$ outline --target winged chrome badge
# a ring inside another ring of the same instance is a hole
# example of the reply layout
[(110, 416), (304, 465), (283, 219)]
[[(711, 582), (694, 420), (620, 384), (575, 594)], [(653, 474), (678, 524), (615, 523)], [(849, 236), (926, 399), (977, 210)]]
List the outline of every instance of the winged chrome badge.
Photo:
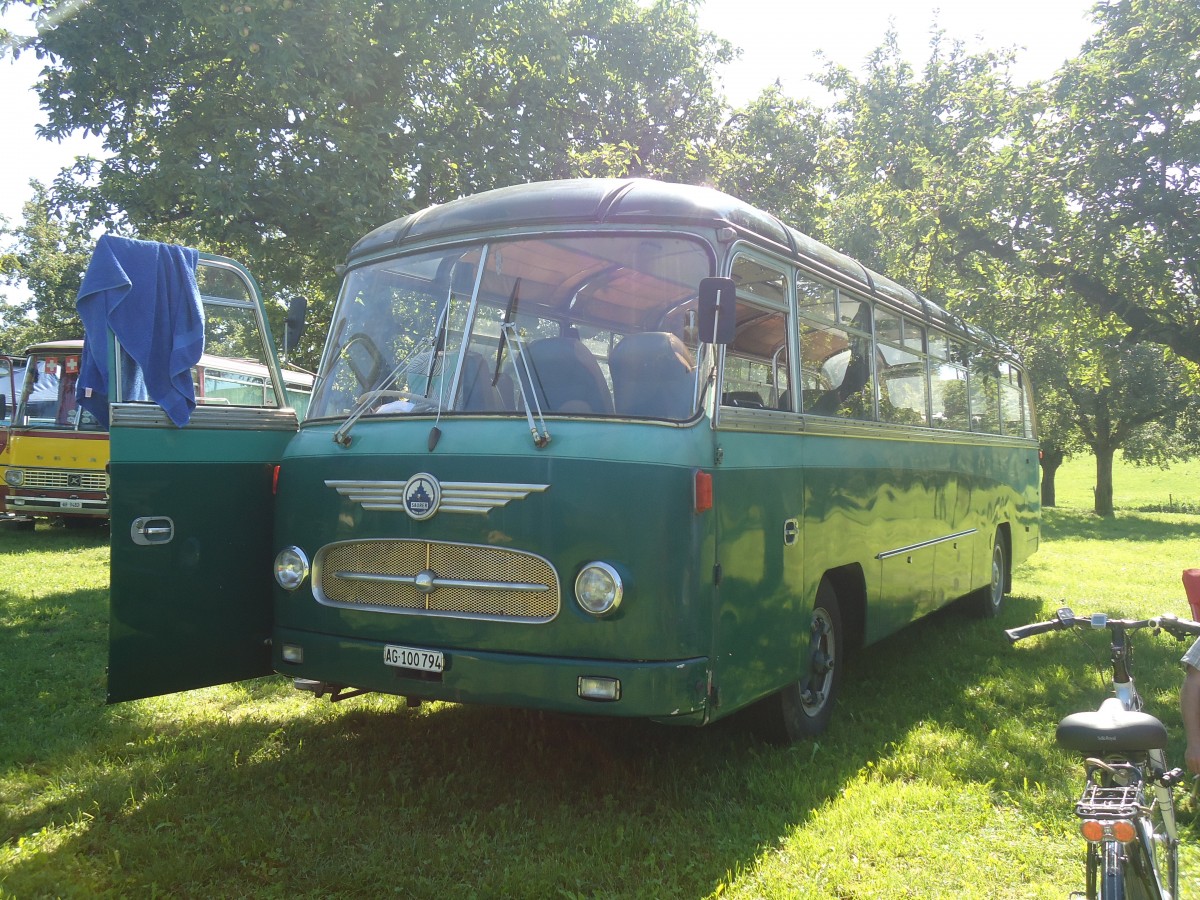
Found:
[(326, 480), (325, 484), (350, 500), (361, 504), (364, 509), (405, 512), (417, 521), (428, 519), (440, 511), (445, 512), (483, 515), (512, 501), (524, 499), (532, 493), (539, 493), (548, 489), (548, 484), (524, 484), (469, 482), (440, 482), (428, 473), (417, 473), (405, 481), (384, 481)]

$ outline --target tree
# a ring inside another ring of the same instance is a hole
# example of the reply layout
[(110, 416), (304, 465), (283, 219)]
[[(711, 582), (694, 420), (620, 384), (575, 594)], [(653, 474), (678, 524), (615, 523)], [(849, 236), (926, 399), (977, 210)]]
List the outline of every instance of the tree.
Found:
[(1041, 115), (1029, 115), (1017, 140), (996, 158), (996, 202), (989, 207), (943, 209), (943, 222), (968, 247), (1011, 264), (1024, 266), (1084, 304), (1098, 320), (1113, 315), (1125, 325), (1128, 341), (1161, 343), (1180, 357), (1200, 363), (1200, 181), (1200, 86), (1195, 61), (1200, 48), (1200, 6), (1192, 0), (1103, 0), (1094, 7), (1099, 32), (1044, 90), (1025, 94), (1031, 111), (1041, 105)]
[(28, 292), (24, 297), (0, 305), (0, 346), (13, 351), (39, 341), (82, 337), (82, 328), (75, 310), (75, 300), (91, 251), (93, 240), (84, 223), (52, 202), (48, 189), (36, 181), (31, 183), (35, 195), (23, 206), (24, 222), (14, 229), (2, 232), (12, 238), (2, 278), (10, 287), (24, 282)]
[[(862, 79), (838, 67), (827, 71), (824, 84), (835, 92), (836, 164), (830, 171), (833, 202), (830, 229), (854, 254), (1009, 341), (1025, 354), (1049, 413), (1043, 421), (1047, 499), (1053, 503), (1053, 473), (1064, 456), (1083, 443), (1097, 454), (1096, 512), (1112, 514), (1112, 458), (1118, 448), (1164, 447), (1150, 433), (1162, 435), (1187, 402), (1179, 387), (1189, 370), (1173, 354), (1137, 344), (1156, 337), (1169, 344), (1163, 333), (1134, 329), (1115, 312), (1114, 298), (1127, 309), (1144, 299), (1165, 309), (1173, 284), (1182, 284), (1151, 234), (1139, 240), (1131, 228), (1103, 233), (1092, 226), (1060, 170), (1061, 150), (1047, 140), (1047, 113), (1053, 97), (1040, 89), (1016, 90), (1007, 78), (1005, 58), (988, 54), (972, 55), (934, 35), (929, 62), (919, 76), (902, 60), (892, 36), (869, 59)], [(1102, 246), (1088, 248), (1094, 271), (1064, 273), (1063, 252), (1055, 240), (1084, 236)], [(1088, 291), (1103, 281), (1107, 304), (1100, 313), (1090, 309)]]
[(815, 236), (825, 227), (828, 212), (819, 167), (825, 131), (824, 118), (820, 110), (808, 103), (785, 97), (778, 84), (765, 90), (755, 99), (729, 117), (715, 143), (711, 161), (714, 182), (718, 188), (762, 209), (770, 211), (786, 223)]
[(1080, 358), (1080, 369), (1092, 369), (1092, 378), (1069, 381), (1065, 389), (1075, 410), (1077, 424), (1096, 458), (1095, 513), (1104, 516), (1113, 516), (1113, 462), (1117, 448), (1134, 448), (1134, 459), (1139, 452), (1146, 461), (1162, 461), (1173, 455), (1169, 442), (1159, 439), (1176, 418), (1186, 411), (1193, 399), (1179, 389), (1185, 374), (1182, 365), (1161, 348), (1146, 344), (1130, 344), (1120, 341), (1110, 341), (1094, 347)]
[(700, 153), (715, 133), (721, 107), (709, 73), (731, 53), (727, 45), (697, 30), (694, 2), (608, 0), (426, 0), (384, 5), (366, 0), (237, 0), (200, 4), (177, 0), (115, 0), (78, 6), (74, 15), (41, 30), (31, 49), (47, 62), (39, 89), (48, 114), (50, 138), (79, 128), (102, 136), (109, 156), (84, 178), (61, 179), (56, 189), (71, 202), (88, 202), (95, 222), (125, 223), (142, 237), (175, 241), (242, 258), (272, 293), (283, 288), (313, 294), (318, 319), (337, 282), (332, 269), (365, 231), (428, 204), (505, 184), (576, 174), (648, 174), (684, 180), (698, 179), (705, 165)]

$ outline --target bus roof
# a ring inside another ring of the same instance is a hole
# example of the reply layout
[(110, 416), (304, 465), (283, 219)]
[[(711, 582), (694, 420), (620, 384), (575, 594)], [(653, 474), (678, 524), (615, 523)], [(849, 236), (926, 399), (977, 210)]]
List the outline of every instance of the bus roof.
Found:
[(62, 340), (42, 342), (28, 346), (22, 353), (27, 356), (36, 354), (53, 353), (74, 353), (81, 352), (84, 344), (83, 339), (72, 339), (68, 340)]
[[(269, 369), (264, 365), (253, 360), (216, 356), (204, 353), (197, 365), (206, 369), (214, 369), (236, 374), (265, 377), (269, 376)], [(309, 373), (287, 367), (281, 365), (280, 370), (285, 384), (292, 387), (311, 387), (315, 377)]]
[(414, 243), (490, 230), (500, 223), (506, 228), (572, 225), (662, 225), (731, 227), (742, 237), (893, 306), (909, 310), (927, 322), (1011, 354), (1011, 349), (994, 337), (967, 324), (928, 299), (789, 226), (772, 215), (713, 188), (641, 179), (572, 179), (525, 184), (496, 189), (424, 209), (375, 229), (353, 245), (346, 262)]

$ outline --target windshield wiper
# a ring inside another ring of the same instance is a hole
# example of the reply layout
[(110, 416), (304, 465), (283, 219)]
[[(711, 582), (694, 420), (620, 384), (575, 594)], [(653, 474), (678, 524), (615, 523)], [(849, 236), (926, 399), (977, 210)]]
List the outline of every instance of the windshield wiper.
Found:
[(491, 383), (492, 387), (496, 387), (499, 380), (504, 352), (507, 344), (507, 327), (511, 325), (514, 319), (518, 301), (521, 282), (521, 278), (517, 277), (514, 284), (513, 290), (506, 308), (501, 325), (501, 333), (498, 343), (494, 373)]
[[(513, 364), (517, 372), (517, 385), (520, 392), (528, 423), (535, 446), (540, 449), (549, 444), (551, 439), (533, 386), (536, 373), (522, 338), (513, 323), (519, 301), (521, 278), (517, 277), (501, 323), (494, 371), (491, 384), (494, 388), (499, 382), (505, 348), (511, 346)], [(542, 429), (539, 433), (533, 414), (534, 409)]]
[[(549, 444), (551, 440), (534, 386), (536, 375), (532, 360), (529, 356), (523, 339), (514, 325), (510, 323), (502, 325), (502, 334), (504, 339), (513, 349), (512, 357), (516, 375), (517, 386), (520, 392), (527, 420), (535, 447), (540, 449)], [(534, 410), (541, 427), (540, 434), (534, 419)]]

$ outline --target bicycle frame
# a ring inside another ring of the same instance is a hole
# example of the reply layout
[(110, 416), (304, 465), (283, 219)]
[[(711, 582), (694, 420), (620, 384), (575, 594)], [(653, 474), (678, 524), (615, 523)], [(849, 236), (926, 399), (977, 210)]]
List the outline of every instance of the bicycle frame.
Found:
[(1055, 736), (1060, 747), (1083, 754), (1087, 781), (1076, 809), (1082, 835), (1088, 842), (1086, 887), (1088, 900), (1124, 898), (1129, 880), (1140, 890), (1136, 896), (1148, 896), (1157, 900), (1176, 900), (1178, 891), (1178, 832), (1172, 789), (1182, 777), (1181, 769), (1168, 770), (1165, 749), (1168, 734), (1160, 721), (1145, 712), (1132, 675), (1132, 649), (1129, 632), (1144, 628), (1167, 631), (1178, 638), (1200, 633), (1200, 624), (1166, 617), (1143, 620), (1112, 619), (1103, 614), (1077, 618), (1069, 608), (1062, 608), (1055, 619), (1006, 631), (1011, 642), (1051, 630), (1071, 628), (1107, 629), (1111, 634), (1110, 651), (1113, 695), (1096, 710), (1071, 714), (1060, 722)]

